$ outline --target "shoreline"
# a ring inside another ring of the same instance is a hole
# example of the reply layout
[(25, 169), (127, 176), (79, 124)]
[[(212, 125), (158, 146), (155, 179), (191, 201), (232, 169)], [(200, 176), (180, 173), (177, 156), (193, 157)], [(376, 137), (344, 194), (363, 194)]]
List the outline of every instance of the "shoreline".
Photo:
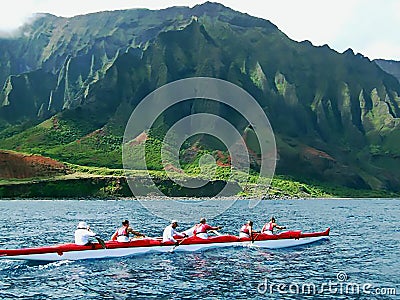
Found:
[[(395, 199), (400, 198), (400, 193), (381, 190), (360, 190), (343, 187), (331, 186), (322, 184), (302, 182), (276, 175), (268, 189), (261, 189), (257, 185), (242, 187), (237, 184), (236, 195), (220, 196), (215, 197), (228, 182), (221, 180), (210, 181), (208, 187), (200, 190), (192, 190), (188, 188), (183, 188), (172, 180), (154, 176), (153, 181), (165, 196), (156, 195), (152, 196), (149, 188), (149, 194), (145, 196), (135, 197), (128, 184), (127, 178), (123, 176), (80, 173), (70, 174), (52, 177), (16, 179), (0, 179), (0, 200), (32, 199), (55, 200), (59, 199), (90, 200), (131, 200), (139, 198), (143, 200), (161, 200), (200, 199), (205, 200), (209, 199), (218, 200), (260, 200), (264, 201), (273, 200), (333, 199), (337, 200), (356, 199)], [(142, 184), (141, 175), (129, 178), (129, 180), (136, 180), (137, 184)]]
[(253, 197), (196, 197), (198, 198), (190, 197), (169, 197), (165, 196), (145, 197), (141, 197), (137, 198), (133, 196), (131, 197), (94, 197), (88, 196), (86, 197), (0, 197), (0, 201), (139, 201), (137, 202), (146, 201), (166, 201), (170, 200), (177, 201), (194, 201), (198, 202), (209, 201), (247, 201), (251, 200), (264, 201), (307, 201), (314, 200), (318, 201), (323, 200), (335, 201), (346, 200), (352, 201), (363, 200), (385, 200), (389, 201), (394, 200), (400, 200), (400, 196), (398, 197), (327, 197), (323, 198), (319, 197), (299, 198), (291, 197), (293, 198), (279, 198), (277, 197), (273, 199), (261, 199)]

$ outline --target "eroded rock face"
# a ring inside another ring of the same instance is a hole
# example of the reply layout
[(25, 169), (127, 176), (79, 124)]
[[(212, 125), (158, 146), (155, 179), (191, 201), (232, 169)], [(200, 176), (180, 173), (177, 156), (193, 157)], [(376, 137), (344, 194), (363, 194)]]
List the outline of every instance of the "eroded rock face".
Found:
[[(254, 97), (267, 114), (278, 141), (278, 171), (284, 174), (327, 181), (356, 187), (387, 188), (400, 190), (399, 148), (400, 126), (400, 83), (368, 59), (350, 50), (340, 54), (325, 46), (315, 47), (309, 42), (298, 43), (291, 40), (269, 22), (233, 11), (219, 4), (207, 3), (193, 8), (172, 8), (160, 11), (134, 10), (93, 14), (67, 19), (46, 15), (24, 29), (24, 35), (17, 39), (0, 40), (0, 83), (4, 87), (0, 92), (0, 148), (49, 155), (59, 160), (77, 164), (122, 168), (119, 151), (124, 129), (131, 113), (143, 98), (158, 87), (175, 80), (198, 76), (221, 78), (241, 86)], [(160, 118), (159, 127), (169, 126), (186, 115), (205, 112), (217, 114), (236, 126), (249, 143), (252, 165), (259, 164), (257, 144), (252, 141), (249, 125), (238, 113), (226, 106), (201, 99), (197, 99), (172, 108)], [(3, 162), (1, 176), (31, 176), (48, 172), (47, 168), (29, 167), (14, 174), (8, 162)], [(227, 166), (226, 158), (217, 159), (219, 166)], [(31, 121), (35, 127), (20, 127), (26, 121)], [(207, 139), (200, 139), (199, 144), (207, 147)], [(27, 164), (21, 157), (17, 165)], [(141, 143), (140, 139), (131, 143)]]
[(377, 59), (373, 61), (386, 72), (396, 77), (400, 83), (400, 63), (399, 61), (389, 60)]
[(0, 178), (5, 179), (18, 179), (40, 177), (46, 177), (63, 174), (66, 174), (68, 170), (66, 166), (59, 162), (49, 158), (37, 155), (26, 155), (5, 151), (0, 151)]

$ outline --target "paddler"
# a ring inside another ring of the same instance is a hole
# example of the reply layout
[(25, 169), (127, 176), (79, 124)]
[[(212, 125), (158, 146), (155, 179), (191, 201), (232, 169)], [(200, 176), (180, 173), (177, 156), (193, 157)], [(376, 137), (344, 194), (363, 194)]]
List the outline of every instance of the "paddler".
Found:
[(164, 229), (163, 234), (163, 242), (166, 242), (170, 241), (175, 243), (175, 245), (178, 245), (179, 243), (175, 238), (175, 236), (182, 237), (184, 238), (188, 236), (187, 235), (186, 233), (179, 233), (176, 231), (176, 227), (178, 227), (178, 221), (176, 220), (172, 220), (170, 224)]
[(207, 239), (208, 237), (208, 236), (207, 232), (210, 230), (218, 230), (223, 228), (220, 226), (211, 226), (206, 223), (206, 219), (205, 218), (201, 218), (200, 221), (200, 223), (195, 225), (195, 230), (194, 228), (193, 234), (198, 237), (203, 239)]
[(129, 235), (130, 233), (135, 235), (135, 238), (141, 237), (145, 237), (145, 235), (140, 233), (140, 232), (134, 230), (129, 226), (129, 222), (128, 220), (124, 220), (123, 222), (122, 220), (122, 227), (116, 230), (116, 232), (112, 235), (111, 240), (121, 242), (129, 242), (130, 240)]
[(242, 238), (249, 238), (253, 236), (253, 233), (260, 233), (253, 230), (253, 221), (249, 220), (247, 223), (242, 226), (239, 233), (239, 237)]
[(264, 225), (261, 231), (261, 233), (268, 234), (273, 234), (274, 227), (280, 230), (282, 229), (286, 229), (286, 227), (285, 226), (281, 226), (276, 223), (276, 219), (273, 217), (271, 217), (270, 221)]
[(92, 244), (90, 240), (88, 240), (92, 237), (96, 237), (96, 233), (95, 233), (89, 229), (91, 228), (87, 225), (87, 223), (82, 221), (81, 223), (80, 221), (74, 234), (75, 240), (75, 244), (80, 245), (90, 245)]

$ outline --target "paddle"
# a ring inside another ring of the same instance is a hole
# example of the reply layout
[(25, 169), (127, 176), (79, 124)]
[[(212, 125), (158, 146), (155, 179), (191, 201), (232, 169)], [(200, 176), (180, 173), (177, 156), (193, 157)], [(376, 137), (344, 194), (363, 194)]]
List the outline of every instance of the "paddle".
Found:
[(256, 241), (258, 237), (261, 233), (258, 233), (255, 237), (254, 239), (253, 234), (252, 232), (251, 239), (251, 243), (254, 243), (255, 239)]
[(254, 227), (250, 226), (249, 225), (250, 229), (249, 231), (251, 239), (251, 243), (254, 243), (253, 232), (253, 228)]
[(174, 247), (169, 251), (172, 252), (178, 247), (178, 246), (182, 244), (184, 240), (188, 238), (188, 236), (185, 237), (178, 243), (174, 245)]
[(278, 230), (281, 231), (286, 229), (286, 226), (280, 226), (278, 227), (274, 227)]
[(222, 234), (215, 230), (209, 230), (218, 236), (222, 236)]
[(94, 236), (99, 243), (103, 249), (107, 249), (106, 244), (105, 244), (104, 240), (103, 240), (100, 238), (96, 236)]

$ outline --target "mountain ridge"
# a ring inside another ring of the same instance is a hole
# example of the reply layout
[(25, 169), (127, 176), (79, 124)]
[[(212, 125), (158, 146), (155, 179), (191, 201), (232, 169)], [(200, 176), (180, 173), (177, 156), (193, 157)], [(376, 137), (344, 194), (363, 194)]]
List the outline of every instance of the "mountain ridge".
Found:
[(386, 72), (394, 76), (400, 83), (400, 63), (399, 61), (391, 60), (375, 59), (374, 62), (382, 69)]
[[(206, 3), (192, 8), (172, 8), (161, 11), (124, 11), (109, 13), (118, 17), (116, 23), (107, 25), (115, 30), (104, 29), (104, 36), (95, 41), (80, 35), (63, 42), (54, 51), (43, 56), (49, 57), (37, 71), (11, 75), (6, 81), (11, 83), (19, 78), (28, 84), (18, 89), (22, 96), (6, 84), (0, 96), (0, 118), (7, 123), (0, 135), (0, 147), (12, 149), (32, 150), (67, 161), (94, 164), (97, 158), (100, 164), (105, 162), (114, 168), (121, 162), (104, 158), (107, 153), (116, 155), (126, 121), (130, 113), (141, 99), (156, 88), (171, 81), (194, 76), (206, 76), (224, 79), (241, 86), (253, 96), (265, 110), (277, 136), (279, 159), (278, 168), (279, 173), (330, 181), (353, 187), (379, 189), (399, 190), (400, 185), (396, 168), (400, 155), (397, 144), (400, 110), (400, 85), (397, 80), (368, 59), (350, 49), (341, 54), (325, 46), (315, 47), (308, 41), (298, 43), (290, 39), (270, 22), (234, 11), (219, 4)], [(174, 119), (207, 109), (208, 102), (188, 103), (166, 114), (160, 124), (171, 124)], [(248, 125), (221, 104), (214, 109), (235, 124), (243, 131)], [(22, 123), (27, 120), (33, 121), (40, 125), (10, 136), (13, 120)], [(96, 14), (76, 17), (71, 23), (93, 24), (100, 18), (105, 24), (111, 20)], [(137, 30), (136, 40), (125, 36), (135, 22), (141, 22), (143, 31)], [(28, 89), (37, 77), (49, 79), (41, 84), (43, 91)], [(42, 29), (34, 32), (39, 36), (53, 25), (39, 23)], [(22, 99), (27, 99), (27, 113), (18, 109)], [(89, 39), (90, 47), (80, 48), (80, 44)], [(37, 141), (26, 143), (32, 134), (37, 136)], [(59, 33), (67, 30), (63, 27), (51, 29)], [(58, 44), (53, 41), (44, 49), (50, 49)], [(72, 158), (71, 152), (80, 153), (82, 157)], [(102, 129), (104, 135), (90, 134)], [(160, 22), (161, 15), (172, 17)], [(0, 56), (0, 75), (4, 64)], [(85, 142), (87, 153), (80, 152)], [(91, 155), (96, 159), (92, 162), (86, 157)], [(124, 34), (117, 33), (121, 26)], [(54, 127), (54, 119), (60, 124)], [(76, 143), (87, 135), (83, 142)], [(49, 147), (42, 149), (46, 142)]]

